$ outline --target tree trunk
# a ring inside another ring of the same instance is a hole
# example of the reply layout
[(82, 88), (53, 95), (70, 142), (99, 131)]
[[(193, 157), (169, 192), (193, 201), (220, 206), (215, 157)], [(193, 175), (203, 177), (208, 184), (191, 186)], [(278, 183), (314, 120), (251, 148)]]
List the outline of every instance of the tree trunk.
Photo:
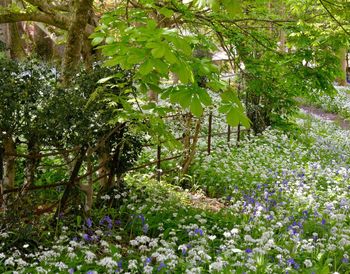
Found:
[(52, 40), (48, 35), (48, 34), (43, 31), (39, 26), (35, 24), (34, 27), (34, 35), (35, 51), (38, 57), (45, 61), (49, 61), (52, 59), (53, 55), (53, 48), (54, 44)]
[(25, 172), (24, 184), (23, 186), (20, 194), (21, 194), (25, 193), (30, 186), (34, 183), (36, 170), (39, 160), (35, 157), (39, 152), (39, 148), (37, 143), (36, 142), (35, 138), (32, 138), (28, 143), (28, 155), (32, 157), (27, 159), (26, 163)]
[(80, 184), (80, 188), (85, 194), (85, 208), (84, 206), (85, 212), (89, 212), (92, 208), (93, 202), (93, 166), (91, 157), (90, 157), (87, 164), (88, 168), (87, 169), (88, 174), (89, 172), (88, 180), (87, 184)]
[(201, 126), (201, 120), (200, 118), (196, 121), (195, 132), (193, 138), (193, 140), (190, 148), (189, 153), (185, 159), (184, 162), (182, 170), (182, 174), (186, 174), (194, 158), (196, 153), (197, 143), (198, 143)]
[[(16, 161), (15, 163), (16, 157), (14, 156), (16, 153), (16, 147), (14, 142), (12, 138), (12, 136), (6, 135), (5, 134), (3, 141), (3, 153), (4, 151), (3, 160), (3, 174), (2, 185), (1, 189), (2, 193), (7, 190), (11, 189), (15, 187), (16, 165)], [(2, 195), (0, 198), (1, 202), (0, 205), (2, 204), (3, 209), (6, 210), (6, 206), (9, 202), (13, 196), (14, 195), (8, 194), (6, 195)]]
[(339, 51), (340, 64), (341, 74), (342, 74), (341, 76), (337, 78), (337, 81), (340, 86), (347, 86), (346, 76), (347, 66), (347, 59), (346, 61), (347, 53), (347, 48), (341, 48)]
[(86, 155), (87, 148), (86, 146), (82, 146), (80, 150), (73, 169), (70, 176), (69, 180), (67, 183), (65, 190), (59, 203), (59, 205), (54, 216), (54, 220), (55, 224), (58, 220), (59, 215), (60, 217), (60, 213), (64, 211), (72, 190), (76, 187), (76, 180), (79, 174), (80, 169), (83, 163), (84, 159)]
[(4, 175), (3, 180), (4, 190), (14, 188), (15, 184), (16, 166), (15, 161), (16, 157), (14, 156), (16, 153), (16, 147), (14, 142), (11, 136), (7, 135), (6, 135), (4, 139), (4, 155)]
[(4, 166), (4, 149), (2, 143), (0, 143), (0, 211), (4, 209), (3, 207), (4, 203), (4, 188), (3, 184)]
[(63, 63), (63, 82), (66, 86), (72, 78), (76, 70), (79, 63), (82, 49), (85, 38), (85, 30), (92, 12), (92, 6), (93, 0), (75, 0), (75, 12), (74, 17), (68, 31), (68, 36), (65, 51)]
[[(1, 50), (6, 49), (6, 52), (8, 56), (10, 56), (10, 52), (8, 50), (10, 46), (10, 33), (9, 24), (0, 24), (0, 41), (2, 45), (1, 46), (4, 47), (0, 49)], [(8, 1), (6, 0), (0, 0), (0, 7), (5, 7), (8, 5)]]
[(105, 150), (105, 147), (102, 147), (102, 151), (100, 152), (99, 153), (99, 165), (103, 166), (98, 170), (98, 176), (100, 177), (99, 181), (101, 189), (102, 188), (106, 188), (108, 184), (108, 177), (110, 173), (110, 169), (109, 169), (108, 165), (110, 162), (111, 161), (110, 156), (107, 150)]
[(25, 49), (24, 51), (23, 39), (21, 38), (20, 29), (20, 23), (11, 23), (10, 25), (9, 23), (10, 35), (10, 55), (12, 59), (18, 59), (20, 60), (25, 58), (26, 56)]

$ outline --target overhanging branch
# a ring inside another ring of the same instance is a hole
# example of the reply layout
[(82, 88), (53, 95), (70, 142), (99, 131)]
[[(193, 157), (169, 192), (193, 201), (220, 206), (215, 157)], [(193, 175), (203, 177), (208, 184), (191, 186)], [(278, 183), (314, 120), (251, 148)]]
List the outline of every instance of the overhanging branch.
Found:
[(69, 23), (62, 20), (59, 20), (55, 17), (51, 15), (51, 16), (48, 15), (43, 13), (37, 12), (33, 12), (31, 13), (12, 13), (0, 14), (0, 24), (5, 23), (14, 23), (24, 21), (30, 21), (39, 22), (51, 25), (61, 29), (67, 30), (69, 27)]

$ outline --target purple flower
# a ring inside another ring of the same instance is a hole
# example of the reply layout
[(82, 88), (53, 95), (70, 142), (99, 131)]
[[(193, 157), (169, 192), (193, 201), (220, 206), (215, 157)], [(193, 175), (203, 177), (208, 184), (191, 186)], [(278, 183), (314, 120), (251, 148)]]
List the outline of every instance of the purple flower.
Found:
[(139, 217), (137, 218), (141, 218), (140, 219), (143, 225), (145, 222), (145, 218), (143, 214), (141, 214), (137, 216)]
[(159, 271), (167, 266), (166, 265), (164, 262), (161, 262), (158, 268), (158, 272)]
[(107, 215), (103, 217), (100, 222), (100, 225), (107, 224), (107, 225), (110, 230), (113, 226), (112, 221), (112, 219)]
[(294, 265), (295, 263), (294, 259), (292, 258), (291, 258), (287, 260), (287, 264), (290, 265)]
[(92, 227), (92, 223), (93, 223), (91, 219), (89, 218), (86, 219), (86, 224), (88, 228), (91, 228)]
[(149, 226), (148, 224), (144, 224), (142, 228), (143, 233), (146, 234), (148, 232)]
[(185, 254), (186, 256), (187, 250), (186, 248), (182, 248), (182, 253), (183, 257)]
[(287, 260), (287, 264), (294, 267), (295, 269), (299, 269), (299, 267), (300, 267), (298, 263), (297, 264), (293, 258), (291, 258)]
[(326, 224), (326, 220), (324, 219), (322, 219), (321, 224), (324, 225)]
[(346, 264), (349, 263), (349, 259), (344, 257), (342, 259), (342, 263)]
[(118, 273), (122, 271), (122, 260), (120, 260), (120, 262), (119, 260), (117, 264), (118, 266), (118, 267), (115, 272), (116, 273)]
[(74, 272), (74, 268), (70, 268), (68, 271), (69, 274), (73, 274)]
[(198, 235), (203, 236), (203, 230), (199, 228), (196, 228), (194, 231), (195, 234), (200, 234)]
[(248, 254), (253, 252), (252, 249), (248, 248), (244, 251), (247, 253), (248, 253)]
[(92, 240), (90, 236), (91, 235), (89, 235), (85, 233), (84, 235), (83, 233), (83, 239), (86, 241), (91, 241)]
[(144, 263), (144, 265), (146, 265), (150, 264), (152, 260), (151, 259), (150, 257), (147, 257)]

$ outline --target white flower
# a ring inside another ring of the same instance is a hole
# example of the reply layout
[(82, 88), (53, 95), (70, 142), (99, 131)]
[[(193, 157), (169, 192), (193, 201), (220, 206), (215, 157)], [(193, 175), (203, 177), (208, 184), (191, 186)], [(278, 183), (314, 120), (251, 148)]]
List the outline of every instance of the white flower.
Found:
[(118, 263), (113, 260), (114, 259), (110, 257), (106, 257), (102, 259), (97, 263), (97, 264), (101, 266), (103, 266), (110, 269), (118, 266)]
[(96, 255), (92, 252), (87, 250), (86, 252), (85, 250), (85, 259), (87, 262), (88, 263), (92, 263), (93, 261), (96, 257)]
[(110, 200), (110, 196), (107, 194), (103, 196), (101, 196), (102, 201), (103, 200)]
[(55, 267), (59, 268), (60, 271), (61, 269), (61, 271), (65, 269), (68, 269), (68, 267), (65, 263), (61, 262), (57, 262), (56, 264), (55, 262)]
[(128, 269), (133, 270), (133, 269), (137, 269), (138, 268), (137, 264), (137, 260), (130, 260), (128, 263)]
[(217, 261), (210, 264), (209, 267), (209, 271), (210, 273), (215, 271), (217, 272), (221, 272), (223, 269), (226, 263), (225, 261), (221, 261), (223, 260), (219, 257)]
[(304, 263), (306, 268), (308, 268), (312, 267), (312, 263), (311, 260), (307, 259), (304, 261)]
[(9, 265), (10, 266), (15, 266), (15, 262), (13, 257), (10, 257), (6, 259), (4, 263), (5, 266)]
[(223, 233), (224, 237), (226, 238), (230, 238), (231, 237), (231, 233), (226, 231), (226, 232)]

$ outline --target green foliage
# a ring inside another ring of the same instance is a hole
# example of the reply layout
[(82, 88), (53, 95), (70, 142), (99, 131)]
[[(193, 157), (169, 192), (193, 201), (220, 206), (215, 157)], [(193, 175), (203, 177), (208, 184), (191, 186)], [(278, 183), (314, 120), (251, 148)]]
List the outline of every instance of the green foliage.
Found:
[[(104, 14), (100, 22), (101, 24), (91, 36), (93, 45), (103, 44), (98, 47), (106, 57), (105, 66), (113, 67), (118, 65), (122, 68), (132, 70), (134, 74), (133, 80), (139, 92), (137, 97), (142, 99), (145, 93), (150, 90), (161, 93), (163, 99), (169, 99), (172, 104), (177, 104), (184, 108), (188, 108), (195, 116), (200, 117), (206, 107), (211, 106), (211, 95), (209, 91), (219, 93), (226, 89), (227, 85), (220, 80), (219, 70), (208, 57), (196, 55), (197, 48), (201, 47), (201, 51), (209, 51), (215, 48), (213, 42), (199, 34), (186, 35), (174, 28), (161, 27), (160, 23), (150, 18), (148, 9), (130, 9), (126, 16), (124, 7), (121, 7), (112, 12)], [(159, 13), (166, 18), (173, 16), (174, 10), (163, 7)], [(244, 122), (247, 126), (243, 108), (237, 108), (236, 119)], [(171, 74), (180, 79), (178, 84), (169, 84)]]

